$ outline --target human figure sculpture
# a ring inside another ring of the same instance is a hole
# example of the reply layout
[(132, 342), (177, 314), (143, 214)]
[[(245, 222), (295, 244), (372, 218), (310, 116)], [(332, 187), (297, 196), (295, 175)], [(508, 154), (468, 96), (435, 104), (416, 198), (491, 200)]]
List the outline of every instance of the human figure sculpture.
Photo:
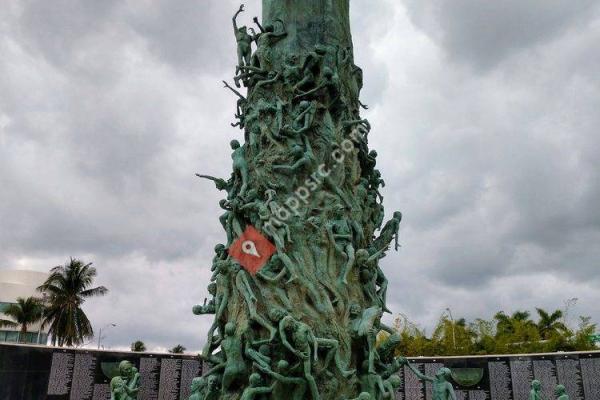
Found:
[(254, 86), (254, 90), (258, 90), (259, 88), (267, 86), (272, 84), (278, 81), (281, 77), (280, 73), (279, 73), (275, 71), (270, 71), (267, 75), (266, 79), (260, 80), (258, 80)]
[(529, 400), (545, 400), (541, 390), (542, 389), (540, 380), (533, 380), (531, 383), (531, 388), (529, 396)]
[(284, 127), (284, 131), (290, 133), (293, 137), (297, 137), (305, 133), (311, 129), (314, 123), (315, 119), (315, 115), (317, 110), (316, 103), (304, 100), (299, 103), (297, 114), (293, 121), (291, 126)]
[(214, 281), (216, 276), (217, 262), (220, 261), (227, 259), (227, 252), (226, 248), (224, 244), (217, 244), (214, 248), (215, 255), (213, 257), (211, 267), (211, 272), (213, 272), (213, 275), (210, 280), (211, 282)]
[(215, 299), (217, 286), (215, 282), (211, 282), (208, 286), (208, 292), (214, 297), (207, 303), (207, 298), (204, 299), (204, 305), (195, 305), (192, 310), (194, 315), (213, 314), (216, 312), (216, 304)]
[(227, 236), (227, 242), (229, 246), (232, 243), (235, 236), (239, 236), (243, 233), (242, 228), (239, 220), (240, 208), (240, 202), (239, 197), (234, 199), (230, 200), (223, 199), (219, 201), (219, 206), (226, 212), (218, 218), (221, 224), (226, 232)]
[[(294, 163), (290, 165), (274, 165), (275, 170), (296, 172), (301, 170), (308, 171), (313, 174), (317, 171), (321, 171), (323, 166), (319, 164), (308, 139), (304, 138), (305, 149), (303, 155), (300, 157), (299, 147), (295, 147), (293, 151)], [(331, 178), (328, 174), (322, 174), (321, 178), (323, 186), (327, 189), (330, 190), (339, 196), (346, 206), (350, 209), (352, 208), (352, 204), (350, 201), (340, 188)]]
[[(361, 281), (363, 284), (363, 291), (372, 302), (375, 301), (378, 306), (382, 308), (383, 311), (389, 312), (386, 306), (386, 301), (388, 281), (380, 267), (378, 261), (382, 256), (387, 248), (381, 249), (371, 256), (367, 249), (361, 249), (356, 252), (356, 264), (358, 265), (361, 276)], [(380, 289), (376, 289), (378, 285)]]
[(205, 397), (201, 400), (218, 400), (221, 394), (221, 389), (220, 385), (222, 380), (222, 377), (218, 375), (209, 375), (207, 381), (207, 387), (205, 391)]
[(236, 327), (233, 322), (229, 322), (225, 325), (224, 336), (220, 341), (221, 349), (224, 355), (225, 363), (225, 367), (222, 380), (222, 391), (225, 393), (238, 386), (243, 384), (247, 375), (247, 369), (246, 364), (243, 358), (244, 349), (242, 341), (240, 337), (236, 336)]
[(137, 400), (137, 396), (140, 386), (140, 374), (130, 361), (124, 360), (119, 363), (119, 375), (111, 379), (110, 385), (111, 393), (111, 400)]
[(248, 164), (245, 158), (244, 149), (237, 140), (232, 140), (230, 144), (231, 148), (233, 151), (232, 155), (234, 176), (235, 175), (239, 177), (241, 185), (238, 195), (239, 197), (243, 197), (246, 191), (248, 183)]
[(288, 224), (272, 216), (273, 215), (269, 212), (270, 217), (263, 222), (262, 227), (263, 231), (272, 237), (278, 250), (283, 251), (285, 248), (286, 238), (288, 242), (291, 241), (291, 234), (290, 229)]
[(251, 44), (253, 40), (252, 36), (248, 32), (247, 26), (238, 27), (237, 23), (237, 19), (238, 15), (244, 11), (244, 5), (242, 4), (234, 15), (232, 19), (234, 33), (236, 40), (237, 44), (238, 64), (236, 70), (236, 76), (242, 66), (250, 65), (252, 52), (251, 48)]
[(279, 360), (276, 365), (275, 372), (266, 366), (256, 364), (255, 367), (264, 373), (272, 377), (275, 381), (273, 384), (272, 398), (279, 399), (289, 398), (289, 400), (305, 400), (306, 386), (306, 381), (302, 378), (289, 376), (290, 374), (290, 368), (289, 363), (285, 360)]
[(249, 384), (243, 392), (240, 400), (254, 400), (258, 396), (262, 394), (272, 393), (273, 387), (271, 386), (260, 386), (262, 383), (262, 378), (258, 373), (254, 373), (250, 375), (248, 383)]
[[(270, 220), (271, 224), (276, 228), (282, 229), (283, 233), (279, 235), (283, 241), (291, 243), (293, 242), (289, 225), (285, 222), (282, 221), (287, 219), (283, 217), (279, 217), (284, 209), (276, 199), (276, 191), (273, 189), (268, 189), (264, 192), (268, 199), (264, 202), (269, 208), (272, 217)], [(284, 247), (281, 245), (280, 249)]]
[[(369, 177), (370, 176), (374, 173), (376, 165), (377, 165), (377, 158), (378, 154), (376, 150), (371, 150), (364, 156), (363, 165), (363, 176)], [(377, 191), (378, 195), (381, 201), (381, 196), (379, 192)]]
[(401, 336), (393, 329), (380, 322), (379, 327), (390, 335), (380, 343), (376, 350), (377, 355), (376, 358), (376, 362), (378, 370), (385, 370), (380, 373), (385, 380), (390, 376), (398, 371), (408, 361), (403, 357), (395, 357), (394, 355), (397, 348), (401, 341)]
[(556, 386), (554, 392), (555, 395), (557, 400), (569, 400), (569, 396), (566, 391), (566, 387), (563, 385), (560, 384)]
[(328, 67), (323, 67), (322, 81), (319, 85), (312, 89), (306, 92), (302, 92), (295, 97), (297, 99), (307, 97), (312, 95), (318, 92), (322, 89), (327, 89), (330, 98), (329, 105), (333, 104), (339, 97), (339, 88), (340, 84), (339, 77), (332, 69)]
[[(432, 400), (456, 400), (456, 396), (452, 384), (448, 381), (451, 377), (451, 372), (449, 368), (444, 367), (439, 369), (436, 373), (434, 377), (428, 376), (423, 374), (405, 359), (403, 359), (409, 368), (418, 378), (432, 383)], [(565, 398), (560, 400), (566, 400)]]
[(348, 275), (355, 263), (355, 250), (353, 244), (352, 230), (347, 220), (345, 219), (339, 219), (330, 222), (326, 226), (328, 236), (331, 242), (339, 253), (345, 256), (346, 260), (340, 279), (341, 283), (346, 284), (348, 283), (347, 279)]
[(396, 251), (399, 249), (398, 233), (399, 231), (400, 223), (402, 219), (402, 213), (398, 211), (393, 213), (393, 218), (384, 225), (378, 238), (373, 241), (371, 248), (373, 252), (378, 251), (387, 247), (394, 239), (394, 247)]
[[(253, 38), (257, 44), (257, 49), (252, 58), (252, 66), (264, 69), (269, 69), (272, 67), (271, 62), (271, 47), (275, 41), (279, 40), (288, 35), (284, 28), (281, 32), (276, 32), (274, 24), (268, 24), (263, 27), (259, 22), (257, 16), (253, 20), (260, 30), (260, 33), (254, 35)], [(279, 21), (281, 25), (284, 22)]]
[[(293, 307), (285, 290), (280, 286), (280, 282), (288, 275), (291, 275), (287, 267), (283, 263), (278, 254), (274, 254), (263, 268), (256, 273), (256, 277), (266, 282), (268, 290), (282, 303), (288, 309), (292, 309)], [(290, 281), (295, 278), (290, 277)], [(263, 285), (259, 285), (260, 288)]]
[[(292, 316), (287, 315), (281, 321), (279, 325), (279, 330), (281, 339), (284, 346), (304, 362), (304, 369), (305, 377), (309, 382), (309, 387), (312, 385), (311, 380), (315, 381), (310, 372), (311, 366), (311, 354), (317, 361), (317, 348), (325, 348), (329, 349), (324, 361), (325, 369), (332, 360), (342, 375), (348, 377), (355, 372), (351, 370), (346, 370), (339, 356), (339, 342), (334, 339), (316, 337), (313, 333), (312, 329), (306, 324), (293, 318)], [(311, 392), (313, 395), (318, 394), (312, 387)], [(291, 342), (288, 339), (288, 331), (290, 336)]]
[(218, 260), (216, 263), (216, 286), (215, 309), (215, 317), (213, 323), (209, 329), (207, 336), (207, 342), (202, 354), (207, 357), (211, 354), (215, 344), (213, 339), (214, 331), (220, 326), (220, 322), (227, 308), (227, 307), (231, 293), (231, 280), (236, 277), (233, 275), (232, 264), (230, 260)]
[[(280, 338), (284, 346), (292, 353), (297, 356), (302, 363), (303, 367), (303, 373), (306, 380), (313, 400), (320, 400), (320, 396), (316, 381), (312, 373), (312, 363), (310, 358), (311, 354), (311, 347), (314, 343), (314, 337), (310, 328), (306, 325), (294, 319), (291, 316), (287, 315), (280, 320), (279, 325)], [(291, 342), (288, 339), (288, 329)]]
[(229, 191), (232, 187), (231, 183), (221, 178), (216, 178), (212, 176), (208, 175), (195, 174), (197, 177), (210, 180), (214, 182), (217, 189), (221, 191), (224, 190)]
[(244, 85), (251, 88), (255, 88), (256, 83), (261, 80), (265, 80), (269, 79), (268, 76), (271, 71), (250, 65), (246, 65), (239, 68), (239, 70), (242, 72), (234, 77), (234, 82), (237, 87), (240, 87), (240, 81), (244, 82)]
[(385, 391), (382, 397), (385, 399), (393, 400), (396, 398), (395, 396), (402, 383), (401, 378), (397, 375), (393, 375), (386, 379), (383, 384)]
[(287, 87), (294, 87), (295, 84), (299, 82), (302, 77), (302, 69), (300, 65), (298, 65), (298, 58), (296, 54), (292, 54), (287, 56), (284, 62), (283, 71), (283, 76), (284, 82)]
[(293, 91), (302, 93), (302, 90), (314, 85), (316, 80), (316, 76), (318, 72), (321, 67), (323, 59), (326, 53), (326, 51), (323, 47), (319, 46), (315, 46), (315, 49), (307, 55), (304, 61), (302, 68), (302, 77), (300, 81), (293, 86)]
[(231, 126), (234, 127), (239, 126), (240, 129), (243, 129), (245, 125), (245, 121), (244, 108), (247, 103), (247, 98), (238, 91), (232, 87), (223, 79), (224, 86), (234, 93), (238, 98), (236, 105), (236, 112), (235, 116), (238, 121), (236, 124), (232, 123)]
[(305, 155), (304, 150), (302, 146), (298, 144), (293, 144), (290, 150), (290, 153), (294, 161), (294, 163), (290, 165), (273, 165), (273, 171), (282, 171), (290, 173), (294, 173), (306, 165), (310, 163), (309, 159)]
[(377, 399), (381, 397), (385, 391), (383, 380), (381, 376), (375, 372), (369, 370), (369, 360), (364, 360), (361, 366), (362, 366), (361, 371), (359, 375), (359, 379), (361, 391), (368, 393), (375, 399)]
[(271, 236), (276, 246), (280, 250), (284, 250), (286, 241), (291, 241), (291, 233), (288, 224), (273, 216), (272, 211), (274, 207), (270, 207), (269, 200), (263, 201), (256, 199), (255, 200), (242, 206), (240, 210), (255, 210), (258, 218), (255, 222), (255, 228)]
[(190, 390), (191, 394), (188, 400), (204, 400), (206, 387), (207, 385), (207, 381), (205, 377), (197, 377), (192, 380), (192, 382)]
[(238, 291), (242, 294), (247, 306), (249, 318), (259, 324), (270, 332), (270, 341), (274, 338), (277, 332), (277, 329), (271, 325), (268, 321), (257, 312), (257, 306), (256, 308), (257, 299), (248, 279), (248, 273), (237, 264), (232, 264), (232, 271), (235, 276), (235, 284)]
[(253, 361), (256, 364), (264, 367), (268, 367), (271, 362), (271, 358), (268, 356), (260, 352), (260, 348), (258, 351), (254, 349), (253, 345), (250, 340), (245, 340), (245, 350), (244, 354), (248, 359)]
[(363, 311), (358, 303), (355, 303), (350, 306), (349, 319), (350, 317), (349, 327), (353, 341), (359, 344), (358, 348), (363, 348), (363, 345), (366, 344), (367, 358), (367, 372), (371, 374), (375, 374), (375, 344), (378, 331), (379, 333), (378, 325), (383, 311), (377, 306), (371, 307)]
[[(371, 173), (368, 176), (370, 190), (374, 192), (377, 196), (380, 202), (383, 202), (384, 197), (379, 190), (380, 187), (385, 187), (385, 181), (381, 177), (381, 172), (377, 169), (373, 169)], [(373, 154), (370, 155), (373, 156)]]

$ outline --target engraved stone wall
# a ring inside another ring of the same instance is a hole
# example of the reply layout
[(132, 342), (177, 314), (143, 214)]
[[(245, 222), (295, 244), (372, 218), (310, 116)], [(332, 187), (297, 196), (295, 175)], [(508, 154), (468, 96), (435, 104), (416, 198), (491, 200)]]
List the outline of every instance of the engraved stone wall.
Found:
[[(97, 351), (0, 344), (0, 400), (110, 400), (110, 392), (108, 387), (111, 368), (123, 360), (128, 359), (140, 370), (142, 382), (139, 400), (188, 400), (191, 380), (200, 374), (202, 364), (194, 356), (180, 355)], [(483, 370), (480, 381), (469, 386), (453, 380), (458, 400), (527, 400), (531, 378), (540, 380), (547, 399), (554, 398), (552, 391), (557, 383), (565, 385), (571, 399), (588, 400), (600, 400), (600, 352), (581, 353), (561, 353), (546, 355), (489, 357), (442, 358), (418, 358), (409, 360), (424, 373), (431, 376), (442, 366), (448, 367), (459, 380), (462, 373)], [(402, 384), (396, 400), (430, 400), (431, 388), (418, 380), (410, 370), (403, 368), (399, 374)]]

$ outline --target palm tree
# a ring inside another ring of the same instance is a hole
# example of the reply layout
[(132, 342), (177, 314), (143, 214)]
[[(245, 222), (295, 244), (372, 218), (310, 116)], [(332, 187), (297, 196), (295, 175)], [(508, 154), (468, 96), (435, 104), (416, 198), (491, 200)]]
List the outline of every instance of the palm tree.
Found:
[(530, 313), (527, 311), (516, 311), (510, 316), (506, 315), (503, 311), (499, 311), (493, 318), (497, 321), (496, 330), (498, 336), (505, 335), (509, 335), (513, 334), (517, 331), (519, 326), (530, 326), (535, 324), (530, 319)]
[(144, 352), (146, 351), (146, 347), (143, 341), (139, 340), (137, 340), (131, 344), (131, 351), (134, 352)]
[(86, 264), (80, 260), (71, 258), (64, 266), (58, 266), (51, 269), (49, 278), (37, 290), (48, 293), (48, 305), (44, 317), (44, 325), (49, 325), (49, 332), (52, 337), (52, 344), (60, 346), (70, 346), (82, 344), (86, 338), (93, 338), (93, 329), (89, 320), (81, 307), (85, 300), (92, 297), (105, 295), (108, 291), (104, 286), (91, 287), (97, 274), (96, 270), (91, 263)]
[(557, 310), (550, 314), (544, 310), (540, 308), (535, 308), (539, 316), (539, 320), (536, 325), (538, 329), (540, 336), (544, 339), (550, 339), (551, 337), (566, 333), (569, 331), (565, 324), (559, 320), (563, 319), (563, 311)]
[(41, 320), (44, 308), (42, 303), (39, 299), (32, 297), (25, 298), (19, 297), (16, 304), (11, 304), (4, 310), (4, 314), (12, 318), (13, 320), (0, 319), (0, 327), (10, 327), (15, 328), (20, 327), (18, 338), (19, 342), (24, 341), (28, 326)]
[(186, 348), (183, 346), (179, 344), (177, 345), (168, 351), (169, 353), (176, 354), (182, 354), (185, 352)]

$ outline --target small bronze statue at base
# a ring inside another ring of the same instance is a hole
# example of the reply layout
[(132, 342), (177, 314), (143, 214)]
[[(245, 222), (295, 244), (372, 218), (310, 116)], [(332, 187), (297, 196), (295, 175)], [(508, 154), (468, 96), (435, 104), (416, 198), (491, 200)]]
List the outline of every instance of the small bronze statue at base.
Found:
[(564, 385), (560, 385), (560, 384), (555, 387), (554, 393), (557, 399), (558, 400), (569, 400), (569, 397), (567, 393), (566, 394), (566, 389)]
[(120, 362), (119, 367), (119, 375), (113, 378), (110, 383), (111, 396), (111, 400), (136, 400), (140, 385), (139, 381), (140, 379), (140, 374), (130, 361), (125, 360)]
[(448, 381), (451, 377), (451, 373), (450, 369), (445, 367), (441, 368), (436, 372), (435, 377), (431, 377), (423, 374), (405, 359), (402, 359), (411, 371), (421, 380), (432, 382), (432, 400), (456, 400), (456, 396), (452, 384)]

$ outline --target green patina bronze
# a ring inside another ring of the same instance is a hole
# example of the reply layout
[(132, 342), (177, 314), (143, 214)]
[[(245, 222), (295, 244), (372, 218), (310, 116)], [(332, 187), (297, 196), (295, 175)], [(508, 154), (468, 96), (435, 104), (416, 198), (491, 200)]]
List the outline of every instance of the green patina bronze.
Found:
[(533, 380), (531, 383), (531, 388), (529, 396), (529, 400), (545, 400), (541, 390), (542, 389), (541, 382), (538, 380)]
[(469, 387), (474, 386), (481, 382), (483, 378), (484, 374), (484, 368), (452, 368), (451, 373), (452, 379), (457, 383), (465, 387)]
[(422, 374), (417, 368), (404, 359), (400, 360), (406, 364), (411, 371), (420, 379), (426, 381), (431, 382), (432, 388), (432, 400), (456, 400), (456, 395), (453, 387), (449, 380), (451, 377), (451, 372), (449, 368), (444, 367), (439, 369), (433, 377)]
[(110, 384), (111, 396), (111, 400), (136, 400), (138, 397), (138, 393), (140, 385), (140, 375), (136, 368), (132, 364), (131, 362), (125, 360), (120, 362), (118, 369), (119, 370), (119, 374), (111, 379)]
[[(193, 308), (194, 314), (215, 316), (201, 357), (212, 369), (193, 381), (191, 399), (247, 400), (256, 399), (297, 400), (392, 399), (401, 383), (396, 373), (403, 363), (392, 355), (400, 337), (380, 321), (386, 307), (387, 278), (378, 264), (392, 245), (398, 250), (398, 232), (402, 215), (397, 211), (385, 225), (380, 188), (385, 184), (376, 166), (377, 153), (367, 145), (371, 124), (360, 116), (363, 71), (355, 65), (349, 19), (349, 0), (263, 0), (262, 24), (255, 17), (253, 27), (243, 26), (244, 6), (240, 6), (232, 20), (238, 55), (233, 84), (224, 81), (225, 88), (236, 97), (234, 126), (243, 130), (243, 141), (231, 140), (233, 173), (229, 179), (198, 175), (214, 182), (216, 188), (228, 194), (220, 203), (223, 213), (220, 219), (228, 242), (216, 246), (209, 292), (213, 298)], [(276, 252), (256, 275), (247, 272), (227, 252), (250, 224), (274, 244)], [(382, 330), (390, 335), (376, 348), (376, 335)]]
[(569, 396), (566, 391), (566, 387), (563, 385), (560, 384), (556, 386), (555, 389), (554, 393), (557, 399), (558, 400), (569, 400)]

